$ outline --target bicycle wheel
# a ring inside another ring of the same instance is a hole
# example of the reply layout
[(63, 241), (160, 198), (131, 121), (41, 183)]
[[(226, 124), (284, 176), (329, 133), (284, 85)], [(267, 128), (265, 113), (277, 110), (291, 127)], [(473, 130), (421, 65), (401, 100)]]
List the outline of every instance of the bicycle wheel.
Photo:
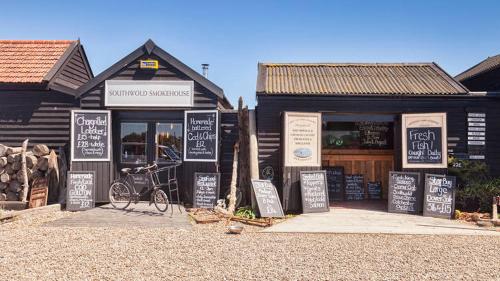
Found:
[(111, 186), (109, 192), (109, 196), (110, 202), (113, 207), (117, 209), (124, 209), (128, 207), (131, 202), (131, 194), (130, 190), (127, 185), (119, 181), (115, 181)]
[(154, 203), (156, 208), (161, 212), (165, 212), (168, 208), (169, 200), (166, 194), (163, 190), (159, 189), (155, 191), (154, 191), (152, 196), (153, 196)]

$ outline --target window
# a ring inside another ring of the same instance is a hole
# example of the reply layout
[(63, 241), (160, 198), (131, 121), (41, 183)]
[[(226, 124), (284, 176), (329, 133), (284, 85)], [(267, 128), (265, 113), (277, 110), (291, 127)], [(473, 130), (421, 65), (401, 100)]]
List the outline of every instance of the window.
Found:
[(156, 147), (157, 145), (156, 154), (156, 158), (159, 163), (165, 163), (172, 162), (181, 161), (182, 157), (182, 145), (183, 141), (182, 136), (183, 132), (181, 123), (156, 123)]
[(141, 164), (147, 162), (146, 151), (147, 153), (147, 123), (121, 123), (121, 163), (130, 163)]

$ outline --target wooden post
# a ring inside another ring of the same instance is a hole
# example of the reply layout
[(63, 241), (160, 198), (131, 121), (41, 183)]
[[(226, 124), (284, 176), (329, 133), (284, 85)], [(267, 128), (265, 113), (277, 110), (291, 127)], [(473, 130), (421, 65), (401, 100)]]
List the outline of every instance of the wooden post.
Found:
[(250, 154), (249, 135), (248, 131), (249, 127), (248, 112), (248, 107), (243, 105), (243, 100), (241, 96), (239, 99), (238, 110), (239, 144), (238, 174), (239, 178), (238, 186), (241, 191), (242, 195), (242, 203), (246, 205), (249, 201), (250, 193)]
[(238, 161), (239, 143), (237, 142), (234, 146), (233, 167), (231, 183), (230, 187), (229, 202), (227, 210), (230, 215), (233, 215), (235, 210), (236, 200), (236, 191), (238, 167)]
[(26, 139), (22, 144), (21, 157), (21, 168), (23, 180), (23, 187), (21, 195), (21, 201), (23, 202), (27, 202), (27, 196), (29, 188), (29, 182), (27, 173), (26, 154), (29, 139)]
[(492, 220), (498, 220), (498, 211), (497, 207), (498, 203), (497, 201), (497, 197), (493, 197), (492, 208)]

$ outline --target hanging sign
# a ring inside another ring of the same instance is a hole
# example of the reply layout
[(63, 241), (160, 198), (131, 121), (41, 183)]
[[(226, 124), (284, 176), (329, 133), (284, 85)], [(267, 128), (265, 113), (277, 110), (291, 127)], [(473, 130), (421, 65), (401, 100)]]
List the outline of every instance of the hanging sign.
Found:
[(198, 173), (198, 172), (194, 174), (194, 182), (193, 195), (194, 197), (193, 202), (194, 208), (200, 208), (213, 209), (217, 204), (217, 200), (219, 199), (220, 181), (220, 173)]
[(389, 174), (389, 186), (388, 207), (388, 211), (396, 213), (417, 214), (421, 212), (422, 208), (422, 201), (423, 191), (420, 182), (420, 174), (411, 172), (391, 172)]
[(424, 204), (423, 215), (426, 216), (446, 218), (451, 219), (453, 214), (455, 203), (455, 184), (456, 180), (454, 176), (439, 175), (425, 174), (425, 187)]
[(301, 189), (302, 205), (303, 213), (329, 212), (329, 203), (327, 182), (326, 173), (325, 171), (300, 171), (300, 181)]
[(218, 148), (219, 144), (218, 139), (219, 124), (218, 117), (219, 115), (217, 110), (197, 110), (193, 111), (185, 111), (184, 128), (184, 161), (211, 162), (217, 162), (218, 156)]
[(425, 114), (402, 114), (402, 136), (403, 168), (447, 168), (447, 136), (446, 113), (427, 113)]
[(95, 193), (96, 173), (93, 171), (68, 171), (67, 176), (67, 190), (66, 209), (70, 211), (78, 211), (90, 209), (95, 207)]
[(321, 167), (321, 113), (288, 112), (284, 112), (284, 165), (287, 167)]
[(71, 113), (71, 161), (110, 161), (111, 139), (110, 133), (111, 123), (110, 111), (96, 110), (73, 110)]
[(253, 189), (257, 203), (259, 209), (260, 217), (283, 217), (284, 215), (282, 207), (276, 188), (271, 181), (267, 180), (252, 180), (251, 181)]

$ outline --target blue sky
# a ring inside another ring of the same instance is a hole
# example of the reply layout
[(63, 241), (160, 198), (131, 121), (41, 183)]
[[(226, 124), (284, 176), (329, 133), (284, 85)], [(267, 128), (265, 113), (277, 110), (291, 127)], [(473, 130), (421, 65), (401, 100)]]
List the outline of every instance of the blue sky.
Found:
[(457, 74), (483, 59), (500, 53), (500, 1), (375, 1), (136, 1), (2, 1), (0, 20), (0, 39), (81, 39), (93, 69), (96, 75), (151, 38), (161, 47), (194, 69), (201, 72), (201, 63), (210, 63), (209, 78), (223, 89), (234, 106), (239, 96), (243, 96), (246, 103), (254, 107), (257, 62), (436, 62), (452, 75)]

